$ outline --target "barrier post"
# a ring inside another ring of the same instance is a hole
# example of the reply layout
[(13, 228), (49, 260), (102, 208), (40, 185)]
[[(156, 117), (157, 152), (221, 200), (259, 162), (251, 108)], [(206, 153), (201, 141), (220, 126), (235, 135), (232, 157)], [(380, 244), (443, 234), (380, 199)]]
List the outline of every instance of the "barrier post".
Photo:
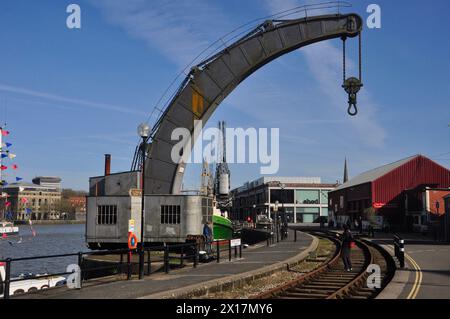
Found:
[(242, 259), (242, 242), (241, 245), (239, 247), (239, 258)]
[(78, 252), (78, 265), (80, 269), (80, 288), (81, 290), (83, 279), (82, 265), (83, 259), (83, 254), (82, 252)]
[(127, 280), (130, 280), (132, 275), (132, 271), (131, 256), (132, 253), (130, 249), (127, 254)]
[(11, 266), (11, 258), (7, 258), (9, 259), (6, 259), (5, 273), (5, 277), (4, 286), (5, 284), (4, 293), (4, 299), (9, 299), (10, 297), (10, 284)]
[(184, 265), (184, 246), (181, 246), (181, 251), (180, 262), (180, 266), (183, 267)]
[(150, 275), (151, 275), (151, 250), (148, 250), (147, 263), (147, 274)]
[(195, 268), (197, 267), (198, 259), (198, 247), (196, 242), (194, 245), (194, 263), (193, 267)]
[(405, 252), (404, 245), (404, 241), (403, 239), (399, 239), (399, 257), (400, 267), (403, 268), (405, 267), (405, 258), (404, 256)]
[(232, 259), (232, 253), (231, 240), (229, 240), (229, 259), (230, 263)]
[(294, 242), (297, 242), (297, 229), (294, 229)]
[(398, 235), (394, 235), (394, 244), (395, 258), (396, 256), (398, 260), (400, 265), (400, 268), (404, 268), (405, 266), (405, 258), (404, 256), (405, 252), (404, 243), (405, 243), (404, 239), (401, 239)]
[(169, 271), (170, 266), (169, 261), (169, 253), (168, 246), (165, 246), (164, 255), (164, 263), (165, 273), (168, 274), (170, 270)]
[(219, 241), (216, 241), (216, 251), (217, 259), (217, 263), (220, 263), (220, 250)]

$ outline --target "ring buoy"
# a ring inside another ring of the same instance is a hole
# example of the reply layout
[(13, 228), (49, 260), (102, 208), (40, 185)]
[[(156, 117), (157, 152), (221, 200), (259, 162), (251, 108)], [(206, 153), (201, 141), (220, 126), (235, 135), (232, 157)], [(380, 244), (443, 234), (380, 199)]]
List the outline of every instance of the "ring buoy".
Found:
[(136, 249), (137, 247), (138, 240), (135, 234), (130, 232), (128, 238), (128, 248), (131, 249)]

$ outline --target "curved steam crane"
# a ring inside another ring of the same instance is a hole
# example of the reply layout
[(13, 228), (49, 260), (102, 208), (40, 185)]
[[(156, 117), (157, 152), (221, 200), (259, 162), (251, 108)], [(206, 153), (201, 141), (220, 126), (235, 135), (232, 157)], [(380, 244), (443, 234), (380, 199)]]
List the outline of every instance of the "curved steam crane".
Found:
[[(356, 14), (333, 14), (289, 20), (270, 20), (263, 23), (231, 45), (192, 68), (152, 130), (146, 146), (147, 156), (144, 175), (145, 181), (145, 241), (163, 242), (172, 241), (184, 241), (187, 235), (201, 235), (204, 219), (201, 212), (194, 213), (187, 203), (194, 202), (192, 198), (176, 203), (176, 199), (180, 194), (186, 164), (181, 156), (186, 152), (190, 152), (194, 143), (188, 139), (175, 162), (172, 158), (172, 148), (180, 141), (174, 141), (170, 138), (175, 128), (185, 128), (193, 133), (195, 120), (201, 120), (203, 126), (223, 100), (242, 82), (253, 73), (268, 63), (285, 54), (314, 43), (336, 38), (346, 39), (360, 36), (363, 24), (361, 17)], [(95, 201), (88, 198), (88, 241), (103, 242), (126, 242), (126, 226), (115, 226), (114, 235), (110, 235), (103, 229), (95, 229), (95, 217), (99, 210), (98, 198), (115, 197), (119, 192), (107, 192), (91, 194)], [(353, 77), (345, 80), (343, 86), (349, 96), (349, 113), (356, 114), (351, 108), (356, 106), (356, 95), (362, 86), (360, 74), (360, 79)], [(134, 218), (132, 205), (131, 210), (120, 212), (117, 223), (127, 224), (127, 219)], [(141, 168), (142, 158), (137, 150), (133, 162), (131, 175)], [(133, 175), (132, 182), (118, 182), (122, 185), (126, 184), (128, 188), (123, 190), (127, 195), (130, 188), (139, 186), (139, 178)], [(102, 181), (102, 176), (91, 180), (91, 189)], [(105, 202), (114, 202), (115, 198), (109, 198)], [(160, 197), (155, 202), (149, 199), (154, 197)], [(194, 205), (203, 206), (200, 201)], [(108, 180), (104, 180), (104, 184), (108, 184)], [(140, 228), (137, 221), (136, 229)]]

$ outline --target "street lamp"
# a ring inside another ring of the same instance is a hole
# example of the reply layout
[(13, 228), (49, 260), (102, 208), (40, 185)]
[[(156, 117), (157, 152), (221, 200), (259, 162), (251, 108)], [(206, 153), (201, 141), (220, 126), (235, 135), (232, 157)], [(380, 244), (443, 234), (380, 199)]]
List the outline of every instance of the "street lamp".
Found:
[[(282, 211), (284, 218), (286, 218), (286, 216), (284, 208), (284, 200), (285, 202), (284, 194), (284, 190), (286, 187), (287, 186), (283, 183), (279, 182), (279, 186), (281, 190), (281, 194), (280, 199), (281, 199)], [(277, 218), (277, 242), (278, 240), (278, 220)]]
[(142, 183), (141, 194), (141, 237), (139, 251), (139, 279), (142, 279), (144, 276), (144, 223), (145, 211), (144, 207), (145, 191), (144, 193), (145, 185), (145, 176), (146, 152), (146, 148), (147, 140), (150, 135), (150, 126), (145, 123), (141, 123), (138, 128), (138, 133), (142, 140), (141, 150), (142, 158), (142, 175), (141, 179)]
[(277, 200), (275, 201), (274, 210), (275, 226), (276, 230), (276, 234), (277, 242), (279, 242), (278, 224), (278, 211), (279, 201)]
[[(253, 204), (253, 208), (252, 219), (255, 226), (256, 224), (257, 217), (256, 210), (256, 204)], [(254, 220), (253, 218), (254, 216)]]

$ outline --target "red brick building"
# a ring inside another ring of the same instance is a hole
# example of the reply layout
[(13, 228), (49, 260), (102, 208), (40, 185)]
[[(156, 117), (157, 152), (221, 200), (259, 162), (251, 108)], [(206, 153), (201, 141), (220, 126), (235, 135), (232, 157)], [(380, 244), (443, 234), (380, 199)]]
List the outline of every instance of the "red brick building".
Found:
[(411, 157), (362, 173), (329, 193), (329, 210), (338, 221), (345, 222), (347, 218), (353, 219), (364, 215), (368, 208), (373, 208), (377, 216), (380, 216), (391, 225), (399, 225), (411, 228), (415, 225), (426, 225), (437, 211), (435, 201), (439, 202), (440, 213), (444, 212), (444, 204), (443, 197), (450, 192), (450, 170), (421, 155), (416, 155)]

